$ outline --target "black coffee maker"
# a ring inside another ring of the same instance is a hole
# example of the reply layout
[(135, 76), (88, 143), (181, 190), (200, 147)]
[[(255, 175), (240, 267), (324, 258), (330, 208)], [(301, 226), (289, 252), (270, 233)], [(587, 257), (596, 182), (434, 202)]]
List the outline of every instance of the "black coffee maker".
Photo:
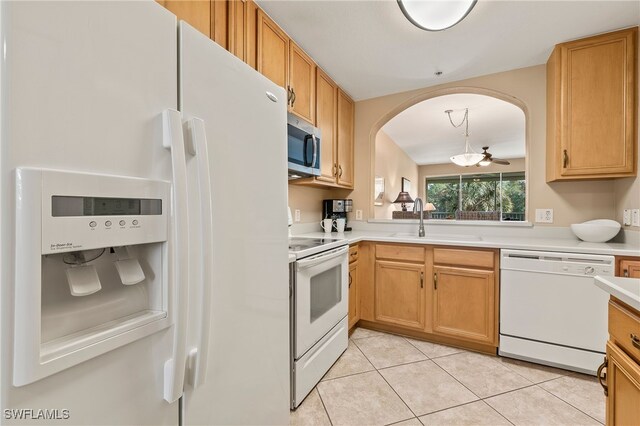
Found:
[[(351, 231), (352, 229), (348, 224), (347, 213), (352, 211), (353, 204), (352, 199), (330, 199), (326, 200), (323, 200), (323, 219), (336, 219), (345, 218), (345, 231)], [(337, 231), (335, 221), (332, 227), (332, 231)]]

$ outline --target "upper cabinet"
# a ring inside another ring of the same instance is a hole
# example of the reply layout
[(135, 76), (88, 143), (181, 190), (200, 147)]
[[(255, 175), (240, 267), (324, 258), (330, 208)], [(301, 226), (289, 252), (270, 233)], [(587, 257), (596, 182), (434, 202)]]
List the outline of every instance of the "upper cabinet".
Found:
[(212, 20), (212, 9), (217, 2), (211, 1), (183, 0), (157, 0), (161, 5), (176, 15), (179, 20), (183, 20), (204, 34), (211, 38)]
[[(259, 9), (257, 13), (257, 71), (264, 75), (276, 84), (287, 89), (288, 83), (289, 61), (289, 38), (284, 31), (261, 10)], [(290, 103), (291, 97), (291, 93), (289, 89), (288, 94), (288, 103)]]
[(626, 177), (636, 175), (637, 163), (637, 122), (636, 103), (637, 89), (636, 56), (638, 27), (560, 44), (555, 47), (547, 63), (547, 181)]
[(257, 11), (257, 70), (275, 83), (285, 88), (287, 92), (289, 110), (303, 119), (315, 125), (315, 76), (316, 64), (307, 54), (288, 37), (286, 33), (261, 10)]
[(337, 162), (337, 148), (336, 144), (337, 120), (337, 96), (338, 92), (337, 85), (318, 66), (316, 77), (316, 126), (320, 129), (321, 135), (321, 144), (320, 163), (321, 175), (315, 180), (332, 184), (336, 184), (336, 177), (335, 166)]
[(310, 123), (316, 124), (315, 116), (316, 102), (316, 64), (303, 50), (292, 41), (289, 42), (289, 88), (291, 95), (289, 105), (289, 110)]
[(338, 154), (337, 159), (337, 184), (342, 187), (353, 188), (354, 179), (354, 102), (341, 89), (338, 89), (337, 100), (337, 150)]

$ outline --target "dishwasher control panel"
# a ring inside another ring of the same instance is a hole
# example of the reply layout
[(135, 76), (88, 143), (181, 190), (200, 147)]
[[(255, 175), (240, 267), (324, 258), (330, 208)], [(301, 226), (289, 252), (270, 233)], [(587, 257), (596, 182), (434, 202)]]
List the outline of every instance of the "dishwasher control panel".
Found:
[(562, 274), (582, 276), (613, 276), (615, 271), (615, 256), (582, 254), (574, 253), (529, 251), (521, 250), (501, 250), (501, 269), (506, 270), (516, 270), (555, 274)]

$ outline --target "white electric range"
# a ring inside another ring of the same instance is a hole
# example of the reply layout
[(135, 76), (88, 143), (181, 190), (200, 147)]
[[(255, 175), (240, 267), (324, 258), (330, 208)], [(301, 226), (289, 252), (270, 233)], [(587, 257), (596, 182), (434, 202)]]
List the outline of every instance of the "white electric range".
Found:
[(348, 344), (348, 243), (346, 239), (292, 237), (289, 241), (289, 253), (296, 255), (296, 261), (291, 264), (290, 278), (291, 368), (291, 410), (296, 408), (346, 349)]

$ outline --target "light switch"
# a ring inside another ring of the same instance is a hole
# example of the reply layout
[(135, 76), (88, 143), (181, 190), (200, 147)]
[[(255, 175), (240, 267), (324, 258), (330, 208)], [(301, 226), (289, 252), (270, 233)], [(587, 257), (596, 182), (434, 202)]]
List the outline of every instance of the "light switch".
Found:
[(631, 224), (631, 210), (629, 209), (624, 209), (623, 212), (623, 225), (626, 226), (630, 226)]
[(632, 226), (639, 226), (640, 228), (640, 209), (632, 209), (631, 213), (632, 221), (631, 221)]
[(363, 218), (363, 211), (361, 210), (356, 210), (356, 220), (360, 220), (360, 222)]

